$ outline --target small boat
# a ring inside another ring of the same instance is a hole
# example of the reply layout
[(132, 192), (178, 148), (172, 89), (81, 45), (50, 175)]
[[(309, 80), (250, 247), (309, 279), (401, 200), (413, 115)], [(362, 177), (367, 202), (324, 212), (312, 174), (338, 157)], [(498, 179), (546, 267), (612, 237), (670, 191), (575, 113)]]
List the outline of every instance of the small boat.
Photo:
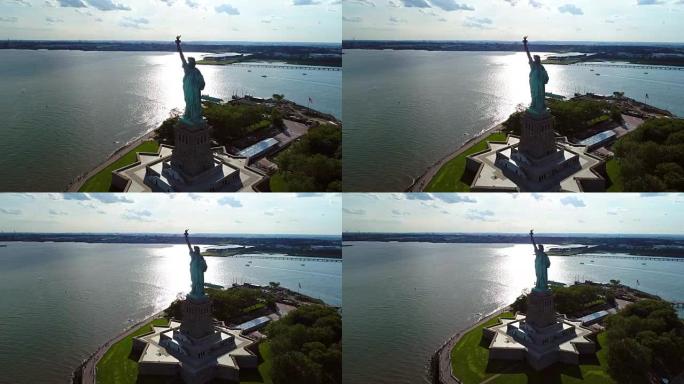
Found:
[(308, 74), (306, 73), (302, 73), (302, 75), (306, 76)]
[(589, 261), (592, 263), (595, 261), (593, 260)]
[(646, 265), (646, 263), (642, 263), (642, 265)]
[(262, 78), (266, 78), (268, 76), (266, 75), (261, 75)]
[(600, 73), (597, 73), (594, 75), (599, 76), (600, 76)]
[(591, 69), (589, 70), (593, 72), (594, 70), (595, 69)]
[(648, 72), (644, 72), (644, 74), (648, 74)]
[(584, 265), (585, 263), (584, 262), (580, 262), (580, 264)]
[(252, 72), (251, 69), (248, 69), (248, 72)]
[(250, 265), (249, 263), (244, 265), (247, 267), (251, 266)]
[(304, 262), (303, 264), (302, 262), (301, 266), (305, 266)]

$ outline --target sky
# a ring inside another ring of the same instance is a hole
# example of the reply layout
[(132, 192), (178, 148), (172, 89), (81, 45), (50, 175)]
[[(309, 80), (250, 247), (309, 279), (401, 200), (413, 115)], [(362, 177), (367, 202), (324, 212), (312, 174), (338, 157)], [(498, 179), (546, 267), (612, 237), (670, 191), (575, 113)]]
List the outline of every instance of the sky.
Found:
[(343, 231), (350, 232), (422, 233), (428, 232), (479, 233), (514, 233), (527, 234), (531, 228), (540, 233), (650, 234), (684, 235), (684, 194), (635, 194), (559, 194), (555, 193), (539, 194), (443, 194), (416, 193), (412, 194), (343, 194)]
[(242, 234), (341, 235), (341, 196), (337, 194), (122, 194), (107, 193), (87, 194), (78, 193), (62, 194), (17, 194), (5, 193), (0, 195), (0, 231), (67, 233), (181, 233), (188, 227), (193, 233)]
[(364, 40), (496, 40), (517, 41), (527, 34), (530, 40), (564, 41), (683, 42), (684, 27), (681, 21), (684, 16), (684, 0), (367, 0), (343, 0), (343, 38)]
[(93, 40), (174, 40), (179, 33), (186, 41), (201, 40), (295, 42), (328, 42), (339, 43), (341, 39), (341, 0), (0, 0), (0, 39)]

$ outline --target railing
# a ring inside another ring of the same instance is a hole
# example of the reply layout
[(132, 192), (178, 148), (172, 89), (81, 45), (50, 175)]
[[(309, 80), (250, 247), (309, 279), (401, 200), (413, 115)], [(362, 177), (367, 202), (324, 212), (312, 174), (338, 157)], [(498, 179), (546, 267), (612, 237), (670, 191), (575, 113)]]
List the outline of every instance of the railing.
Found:
[(669, 66), (657, 65), (633, 64), (615, 64), (593, 63), (577, 63), (571, 65), (576, 66), (599, 67), (625, 68), (643, 69), (666, 70), (684, 70), (684, 67)]
[(257, 255), (246, 255), (238, 255), (230, 256), (228, 257), (239, 258), (264, 259), (276, 260), (299, 261), (305, 261), (328, 262), (342, 262), (342, 259), (338, 258), (320, 258), (314, 257), (292, 256), (279, 256)]
[(296, 65), (278, 64), (267, 64), (235, 63), (233, 64), (229, 64), (229, 66), (236, 67), (262, 68), (277, 69), (285, 69), (308, 70), (313, 70), (336, 71), (342, 71), (342, 67), (316, 66)]

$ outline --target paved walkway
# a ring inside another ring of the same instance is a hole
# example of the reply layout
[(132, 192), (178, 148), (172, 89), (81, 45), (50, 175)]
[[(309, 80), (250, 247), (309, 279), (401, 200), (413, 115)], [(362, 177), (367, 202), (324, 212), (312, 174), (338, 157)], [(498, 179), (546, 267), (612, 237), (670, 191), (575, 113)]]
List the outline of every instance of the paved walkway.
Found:
[(452, 373), (451, 364), (451, 352), (456, 344), (460, 341), (461, 337), (465, 334), (476, 328), (485, 322), (509, 309), (508, 307), (504, 307), (483, 318), (468, 329), (461, 331), (452, 336), (436, 353), (437, 359), (438, 383), (443, 384), (462, 384)]
[(132, 149), (138, 146), (144, 141), (151, 140), (154, 136), (154, 130), (132, 141), (118, 149), (107, 158), (104, 162), (87, 172), (79, 175), (66, 187), (66, 192), (77, 192), (87, 180), (114, 162), (118, 160)]
[(429, 167), (419, 178), (414, 181), (412, 185), (407, 188), (406, 192), (422, 192), (427, 186), (432, 179), (442, 167), (443, 165), (472, 147), (475, 144), (492, 133), (502, 130), (504, 128), (502, 124), (499, 124), (486, 130), (477, 136), (470, 139), (455, 151), (442, 158)]
[(161, 316), (164, 312), (162, 311), (128, 328), (118, 335), (108, 341), (103, 345), (92, 355), (88, 359), (82, 367), (82, 384), (96, 384), (96, 366), (97, 364), (109, 348), (112, 345), (134, 332), (143, 325), (148, 322)]

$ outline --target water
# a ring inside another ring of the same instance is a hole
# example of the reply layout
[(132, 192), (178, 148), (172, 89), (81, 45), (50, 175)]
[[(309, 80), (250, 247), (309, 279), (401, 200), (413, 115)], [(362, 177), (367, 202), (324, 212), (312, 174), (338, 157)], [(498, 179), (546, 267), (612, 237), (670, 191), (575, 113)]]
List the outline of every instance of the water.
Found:
[[(405, 189), (432, 164), (452, 152), (478, 133), (503, 121), (522, 103), (529, 104), (528, 63), (524, 53), (498, 52), (453, 52), (346, 50), (344, 56), (343, 94), (344, 114), (344, 182), (346, 191), (396, 191)], [(648, 92), (647, 103), (666, 109), (679, 116), (684, 116), (684, 71), (620, 68), (588, 67), (545, 65), (550, 77), (547, 91), (571, 97), (575, 92), (587, 93), (611, 94), (615, 91), (624, 91), (627, 96), (643, 101)]]
[[(95, 244), (79, 243), (9, 243), (6, 248), (0, 247), (0, 362), (2, 374), (0, 382), (27, 383), (67, 382), (73, 370), (102, 344), (129, 326), (163, 309), (175, 299), (179, 292), (189, 292), (189, 258), (186, 245)], [(332, 263), (208, 257), (205, 282), (229, 286), (235, 281), (265, 285), (272, 281), (279, 281), (283, 286), (323, 300), (332, 305), (341, 306), (341, 263)], [(252, 267), (245, 266), (248, 260), (252, 260)]]
[[(0, 50), (0, 153), (0, 176), (3, 180), (0, 189), (7, 191), (60, 191), (79, 174), (88, 171), (125, 143), (158, 126), (174, 108), (183, 109), (182, 70), (177, 54), (150, 52), (103, 52)], [(313, 101), (312, 108), (341, 117), (341, 72), (311, 70), (302, 75), (303, 70), (254, 68), (233, 68), (226, 66), (200, 66), (206, 82), (204, 94), (228, 100), (234, 94), (267, 97), (279, 92), (299, 104), (307, 105), (309, 96)]]
[[(428, 364), (431, 356), (451, 335), (470, 326), (483, 315), (513, 302), (523, 289), (532, 287), (535, 279), (533, 264), (534, 256), (530, 245), (350, 242), (344, 249), (344, 284), (343, 289), (345, 312), (343, 335), (344, 365), (343, 377), (346, 383), (429, 383)], [(611, 279), (619, 279), (623, 283), (670, 300), (684, 301), (684, 284), (680, 281), (684, 271), (684, 262), (648, 261), (642, 266), (643, 261), (624, 259), (602, 259), (590, 256), (566, 258), (551, 256), (549, 279), (571, 284), (576, 278), (607, 282)]]

